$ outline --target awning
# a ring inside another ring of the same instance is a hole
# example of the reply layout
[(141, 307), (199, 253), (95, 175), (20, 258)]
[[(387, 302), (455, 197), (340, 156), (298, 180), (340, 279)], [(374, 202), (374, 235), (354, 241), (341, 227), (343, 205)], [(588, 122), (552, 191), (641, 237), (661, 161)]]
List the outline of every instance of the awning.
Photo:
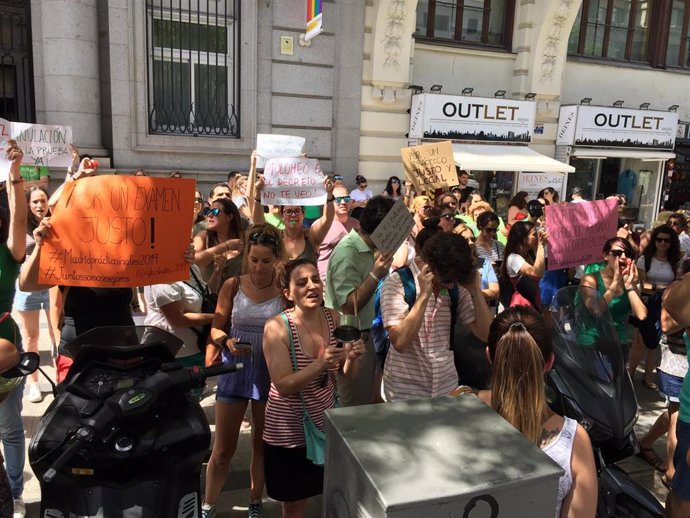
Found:
[(575, 147), (570, 155), (580, 158), (600, 159), (611, 158), (629, 158), (638, 159), (644, 161), (668, 160), (676, 157), (675, 153), (666, 151), (655, 151), (628, 149), (606, 148), (587, 148)]
[(515, 171), (553, 173), (559, 173), (574, 172), (576, 168), (541, 154), (525, 146), (509, 145), (467, 144), (453, 144), (453, 150), (455, 162), (461, 169), (480, 171)]

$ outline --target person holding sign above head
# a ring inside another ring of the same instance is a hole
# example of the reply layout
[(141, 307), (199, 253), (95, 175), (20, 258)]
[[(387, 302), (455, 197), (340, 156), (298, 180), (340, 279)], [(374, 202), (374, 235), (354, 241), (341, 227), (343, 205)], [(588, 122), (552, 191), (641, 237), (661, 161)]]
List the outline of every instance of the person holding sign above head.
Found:
[[(323, 216), (317, 220), (307, 229), (303, 228), (304, 218), (304, 207), (299, 205), (281, 205), (280, 214), (285, 227), (282, 231), (282, 235), (288, 259), (292, 260), (302, 258), (308, 259), (315, 263), (318, 259), (318, 251), (330, 228), (334, 218), (335, 212), (333, 191), (334, 187), (333, 182), (326, 177), (323, 181), (327, 195), (327, 199), (323, 209)], [(255, 224), (264, 224), (265, 220), (261, 198), (261, 194), (265, 185), (262, 177), (257, 180), (255, 187), (255, 200), (253, 214)]]
[(547, 236), (545, 232), (539, 232), (535, 224), (528, 221), (517, 221), (510, 230), (504, 252), (503, 262), (501, 266), (501, 301), (505, 308), (520, 305), (527, 305), (541, 311), (539, 281), (543, 276), (545, 268), (545, 252), (544, 248), (547, 242)]
[[(200, 267), (203, 279), (207, 282), (212, 292), (217, 294), (225, 280), (241, 273), (243, 237), (242, 222), (239, 210), (233, 202), (225, 196), (215, 198), (206, 213), (207, 223), (207, 229), (201, 231), (194, 237), (193, 241), (195, 252), (195, 264)], [(227, 190), (226, 184), (218, 184), (223, 186)]]
[[(11, 315), (16, 283), (21, 263), (24, 259), (26, 246), (27, 214), (27, 206), (20, 169), (23, 153), (14, 140), (9, 140), (5, 157), (11, 162), (6, 183), (9, 208), (9, 219), (0, 210), (0, 337), (9, 352), (13, 349), (22, 350), (22, 343), (19, 329)], [(25, 461), (25, 444), (24, 431), (21, 414), (24, 381), (20, 385), (14, 388), (0, 405), (0, 438), (2, 442), (7, 472), (9, 479), (15, 511), (24, 510), (24, 505), (21, 499), (23, 491), (23, 472)]]
[(351, 406), (369, 404), (374, 396), (374, 385), (376, 369), (376, 357), (370, 334), (371, 326), (375, 317), (374, 294), (380, 280), (387, 275), (393, 261), (394, 251), (383, 253), (377, 250), (370, 236), (384, 219), (395, 203), (390, 199), (379, 195), (369, 200), (362, 212), (359, 231), (353, 230), (338, 243), (333, 251), (328, 263), (326, 279), (326, 307), (333, 308), (342, 314), (354, 316), (365, 343), (365, 351), (360, 359), (359, 373), (355, 379), (348, 379), (342, 376), (337, 377), (342, 406)]

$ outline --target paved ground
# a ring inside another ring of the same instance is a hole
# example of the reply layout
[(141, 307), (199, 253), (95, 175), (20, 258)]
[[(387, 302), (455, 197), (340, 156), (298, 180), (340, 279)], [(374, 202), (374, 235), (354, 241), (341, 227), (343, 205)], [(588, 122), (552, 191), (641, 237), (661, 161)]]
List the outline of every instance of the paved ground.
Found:
[[(250, 430), (242, 430), (236, 454), (231, 464), (231, 469), (218, 505), (218, 518), (238, 518), (247, 516), (248, 490), (249, 486)], [(666, 496), (666, 490), (659, 480), (658, 476), (649, 464), (636, 457), (627, 459), (620, 464), (633, 478), (652, 491), (663, 502)], [(640, 438), (664, 408), (664, 403), (658, 395), (637, 383), (638, 395), (640, 402), (640, 416), (636, 429)], [(41, 403), (36, 404), (28, 402), (25, 397), (23, 413), (28, 447), (29, 439), (34, 432), (42, 415), (52, 398), (48, 384), (44, 381), (43, 386), (45, 398)], [(24, 497), (27, 504), (27, 518), (39, 518), (40, 506), (40, 487), (32, 472), (27, 460), (25, 471), (25, 488)], [(41, 330), (40, 351), (43, 365), (50, 365), (50, 346), (45, 325), (42, 321)], [(264, 518), (277, 518), (281, 516), (280, 504), (268, 498), (264, 498)], [(213, 429), (213, 410), (214, 396), (206, 396), (202, 403)], [(310, 504), (308, 516), (314, 517), (320, 516), (321, 498), (316, 498)], [(654, 446), (659, 457), (665, 457), (665, 438)], [(48, 367), (47, 371), (52, 375), (53, 369)]]

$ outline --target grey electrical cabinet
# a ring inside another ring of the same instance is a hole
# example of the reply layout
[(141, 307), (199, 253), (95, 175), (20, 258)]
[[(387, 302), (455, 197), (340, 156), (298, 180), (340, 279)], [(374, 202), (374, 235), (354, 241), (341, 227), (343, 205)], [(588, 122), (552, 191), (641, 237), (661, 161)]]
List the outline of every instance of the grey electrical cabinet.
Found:
[(325, 428), (327, 435), (323, 512), (324, 518), (554, 518), (561, 468), (537, 447), (473, 395), (332, 409), (326, 413)]

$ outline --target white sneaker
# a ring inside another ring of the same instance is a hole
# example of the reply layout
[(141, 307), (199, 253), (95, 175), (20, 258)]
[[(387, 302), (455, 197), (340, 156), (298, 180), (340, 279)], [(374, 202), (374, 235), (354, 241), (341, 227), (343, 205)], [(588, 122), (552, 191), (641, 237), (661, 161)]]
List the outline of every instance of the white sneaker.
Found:
[(39, 382), (29, 383), (28, 399), (30, 402), (35, 403), (41, 402), (43, 398), (40, 388)]
[(26, 514), (26, 508), (24, 503), (22, 499), (20, 498), (18, 499), (14, 499), (13, 503), (14, 507), (14, 509), (13, 518), (25, 518)]

